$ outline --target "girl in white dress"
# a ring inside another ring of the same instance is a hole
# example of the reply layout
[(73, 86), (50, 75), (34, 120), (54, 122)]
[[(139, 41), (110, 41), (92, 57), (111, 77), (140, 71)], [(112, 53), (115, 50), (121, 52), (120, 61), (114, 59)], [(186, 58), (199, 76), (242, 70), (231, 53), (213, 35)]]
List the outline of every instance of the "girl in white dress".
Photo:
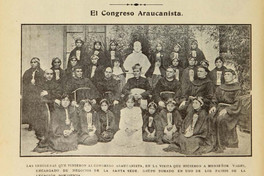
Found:
[(121, 110), (121, 114), (120, 118), (119, 129), (115, 135), (113, 141), (116, 145), (130, 147), (134, 147), (138, 146), (143, 143), (142, 134), (142, 128), (143, 124), (142, 113), (140, 107), (136, 107), (134, 106), (135, 102), (134, 96), (130, 95), (129, 95), (126, 101), (126, 105), (127, 107)]

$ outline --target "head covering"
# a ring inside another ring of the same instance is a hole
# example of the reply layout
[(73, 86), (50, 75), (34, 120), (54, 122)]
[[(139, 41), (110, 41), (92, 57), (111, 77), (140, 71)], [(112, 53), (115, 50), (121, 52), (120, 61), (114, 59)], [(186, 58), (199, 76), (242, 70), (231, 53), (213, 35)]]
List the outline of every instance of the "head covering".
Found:
[(209, 67), (202, 66), (204, 65), (200, 65), (196, 68), (198, 69), (201, 68), (205, 69), (205, 70), (208, 74), (210, 72), (208, 68)]
[(106, 103), (109, 107), (109, 101), (106, 99), (102, 99), (99, 104), (102, 105), (102, 103)]
[(149, 103), (147, 107), (150, 108), (150, 107), (154, 107), (156, 110), (157, 108), (158, 107), (156, 103), (152, 101), (152, 102)]
[(191, 44), (196, 44), (198, 47), (198, 41), (194, 39), (195, 40), (192, 40)]
[(235, 71), (231, 69), (225, 69), (225, 73), (228, 72), (233, 73), (231, 74), (236, 75)]
[(176, 102), (176, 101), (171, 98), (169, 98), (166, 103), (166, 105), (171, 104), (171, 103), (175, 105), (175, 107), (177, 103)]
[(197, 98), (196, 96), (193, 100), (193, 101), (196, 100), (201, 104), (202, 107), (204, 105), (204, 101), (203, 97), (199, 96)]
[(84, 41), (79, 38), (75, 40), (75, 43), (80, 42), (83, 44), (84, 44)]
[(138, 68), (141, 72), (142, 69), (142, 66), (138, 63), (136, 64), (132, 67), (132, 71), (133, 70)]
[(30, 63), (34, 60), (40, 64), (40, 59), (36, 57), (33, 57), (30, 61)]
[(215, 59), (215, 63), (219, 60), (221, 60), (224, 64), (224, 60), (223, 57), (220, 56)]
[(114, 40), (110, 40), (109, 46), (110, 45), (114, 44), (116, 46), (119, 44)]

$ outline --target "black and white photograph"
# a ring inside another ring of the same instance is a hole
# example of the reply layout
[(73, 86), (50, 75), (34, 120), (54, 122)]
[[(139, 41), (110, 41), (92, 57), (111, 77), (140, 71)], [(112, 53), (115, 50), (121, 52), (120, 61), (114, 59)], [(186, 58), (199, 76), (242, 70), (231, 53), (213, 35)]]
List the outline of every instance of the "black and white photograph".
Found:
[(245, 156), (252, 156), (252, 99), (251, 95), (252, 87), (252, 42), (251, 25), (247, 24), (21, 24), (21, 60), (20, 141), (20, 157), (57, 156), (63, 157), (72, 156), (86, 157), (90, 156), (99, 157), (184, 157), (188, 156), (192, 157), (223, 156), (228, 157)]

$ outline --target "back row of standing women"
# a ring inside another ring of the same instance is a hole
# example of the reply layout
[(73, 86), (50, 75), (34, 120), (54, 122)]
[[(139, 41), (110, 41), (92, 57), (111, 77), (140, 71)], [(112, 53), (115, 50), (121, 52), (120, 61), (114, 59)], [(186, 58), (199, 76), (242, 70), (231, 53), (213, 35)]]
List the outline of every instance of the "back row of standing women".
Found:
[[(45, 116), (45, 109), (48, 108), (52, 115), (48, 119), (54, 123), (59, 115), (55, 115), (57, 105), (63, 106), (62, 102), (67, 97), (77, 109), (84, 109), (84, 99), (94, 111), (101, 112), (103, 102), (110, 108), (103, 112), (112, 111), (112, 132), (102, 135), (107, 137), (107, 142), (114, 137), (115, 132), (119, 129), (124, 117), (120, 116), (120, 111), (124, 105), (130, 109), (126, 102), (132, 101), (136, 106), (140, 106), (140, 113), (134, 113), (143, 115), (144, 124), (142, 130), (124, 130), (128, 136), (143, 130), (143, 140), (148, 141), (154, 141), (160, 144), (165, 143), (171, 144), (167, 150), (180, 151), (184, 153), (203, 153), (213, 150), (223, 150), (225, 146), (238, 147), (236, 128), (238, 118), (234, 118), (239, 112), (238, 100), (240, 89), (239, 84), (234, 82), (235, 72), (223, 66), (224, 60), (219, 56), (215, 61), (216, 68), (212, 72), (208, 70), (209, 63), (205, 58), (203, 53), (198, 47), (197, 41), (192, 41), (189, 59), (185, 59), (181, 56), (179, 43), (175, 45), (174, 50), (168, 58), (163, 51), (161, 44), (157, 44), (156, 51), (149, 58), (141, 52), (141, 43), (137, 41), (134, 44), (134, 51), (124, 61), (116, 50), (117, 43), (111, 41), (110, 50), (106, 55), (102, 50), (100, 42), (94, 42), (94, 49), (91, 53), (85, 54), (82, 40), (76, 40), (76, 47), (70, 54), (67, 70), (60, 69), (61, 60), (55, 57), (52, 61), (52, 68), (47, 70), (43, 73), (39, 66), (40, 61), (37, 57), (31, 60), (31, 68), (24, 73), (23, 80), (23, 114), (28, 117), (30, 126), (34, 129), (41, 143), (45, 143), (45, 136), (53, 129), (43, 124), (50, 124)], [(85, 134), (92, 132), (96, 134), (97, 138), (82, 138), (82, 129), (78, 131), (82, 143), (90, 144), (99, 139), (105, 141), (101, 134), (105, 130), (98, 130), (106, 119), (102, 118), (101, 123), (95, 123), (97, 127), (88, 130)], [(72, 127), (68, 125), (67, 135), (85, 124), (89, 126), (88, 119), (93, 123), (93, 115), (84, 122), (79, 121), (79, 127)], [(79, 116), (82, 110), (75, 111)], [(111, 126), (108, 117), (107, 127)], [(68, 95), (62, 98), (63, 93)], [(128, 126), (134, 126), (130, 122)], [(52, 145), (55, 150), (54, 141)], [(127, 142), (132, 140), (122, 140)]]

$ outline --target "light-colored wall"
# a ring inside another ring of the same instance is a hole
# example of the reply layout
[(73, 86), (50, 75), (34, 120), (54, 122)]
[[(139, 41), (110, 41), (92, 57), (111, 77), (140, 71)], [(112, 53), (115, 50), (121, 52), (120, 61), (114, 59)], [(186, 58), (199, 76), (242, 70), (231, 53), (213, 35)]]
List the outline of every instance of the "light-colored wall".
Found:
[(40, 58), (41, 62), (41, 68), (44, 70), (51, 67), (51, 62), (52, 58), (57, 57), (59, 57), (63, 62), (63, 49), (64, 45), (63, 42), (64, 26), (56, 25), (23, 25), (22, 28), (22, 73), (24, 73), (30, 66), (30, 61), (32, 57), (36, 57)]

